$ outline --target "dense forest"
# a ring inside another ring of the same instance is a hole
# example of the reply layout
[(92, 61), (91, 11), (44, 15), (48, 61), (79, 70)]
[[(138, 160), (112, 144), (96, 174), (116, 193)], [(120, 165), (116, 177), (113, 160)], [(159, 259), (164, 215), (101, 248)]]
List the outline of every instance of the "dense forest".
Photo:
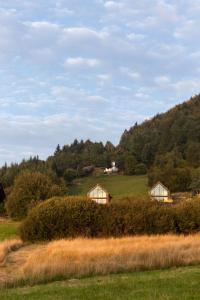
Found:
[(67, 185), (71, 183), (76, 177), (87, 176), (93, 173), (96, 169), (110, 166), (112, 160), (115, 160), (121, 172), (128, 175), (134, 175), (148, 173), (149, 183), (151, 185), (158, 180), (162, 181), (165, 184), (173, 191), (195, 190), (200, 189), (200, 94), (177, 106), (167, 112), (156, 116), (150, 120), (144, 122), (140, 125), (136, 124), (128, 130), (123, 133), (119, 145), (115, 146), (109, 141), (105, 144), (100, 142), (84, 141), (75, 140), (71, 145), (57, 146), (54, 154), (43, 161), (36, 157), (25, 160), (18, 164), (6, 165), (0, 169), (0, 179), (2, 183), (7, 190), (12, 187), (15, 179), (21, 172), (29, 171), (45, 173), (57, 184), (61, 181)]
[(187, 190), (191, 188), (195, 189), (199, 189), (200, 185), (199, 181), (200, 175), (199, 169), (200, 165), (200, 95), (197, 95), (188, 101), (176, 106), (167, 112), (156, 116), (150, 120), (146, 121), (140, 125), (135, 124), (129, 131), (126, 130), (122, 136), (119, 146), (118, 146), (122, 151), (130, 153), (134, 156), (137, 161), (145, 164), (148, 169), (149, 179), (149, 183), (152, 184), (158, 180), (162, 181), (171, 189), (175, 191)]

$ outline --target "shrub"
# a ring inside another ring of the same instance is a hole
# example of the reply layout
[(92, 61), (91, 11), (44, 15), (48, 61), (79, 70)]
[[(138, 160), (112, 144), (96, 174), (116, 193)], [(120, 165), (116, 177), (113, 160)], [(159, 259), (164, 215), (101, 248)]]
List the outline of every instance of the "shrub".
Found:
[(24, 240), (34, 241), (35, 240), (49, 240), (61, 238), (80, 236), (89, 237), (97, 236), (99, 231), (100, 211), (104, 207), (99, 205), (92, 201), (89, 201), (84, 198), (78, 197), (66, 197), (62, 198), (58, 197), (55, 197), (44, 202), (40, 204), (31, 210), (27, 218), (22, 224), (20, 232), (21, 232), (21, 238)]
[(141, 163), (139, 164), (137, 164), (135, 171), (135, 175), (143, 175), (147, 173), (147, 169), (145, 165), (146, 164)]
[(24, 172), (19, 175), (16, 179), (13, 188), (11, 192), (8, 196), (6, 203), (6, 209), (9, 216), (14, 219), (19, 220), (26, 216), (29, 209), (36, 205), (39, 201), (47, 199), (53, 196), (62, 195), (67, 192), (63, 186), (59, 186), (53, 183), (52, 179), (48, 175), (37, 172)]
[(0, 204), (0, 216), (6, 216), (6, 213), (5, 204), (6, 203), (2, 202)]
[(76, 170), (72, 169), (66, 169), (64, 173), (64, 178), (67, 184), (68, 182), (69, 184), (77, 177), (77, 173)]
[(194, 199), (192, 200), (184, 201), (177, 206), (175, 212), (175, 220), (177, 228), (176, 229), (177, 232), (187, 234), (198, 232), (200, 229), (200, 203), (199, 199)]
[(127, 175), (134, 175), (135, 173), (135, 171), (137, 163), (136, 159), (133, 155), (129, 155), (125, 157), (124, 166), (124, 173)]
[(107, 212), (105, 219), (104, 225), (105, 227), (104, 231), (106, 236), (117, 236), (130, 235), (147, 233), (147, 228), (149, 228), (149, 218), (148, 213), (152, 207), (153, 207), (157, 204), (146, 199), (135, 199), (127, 198), (120, 201), (109, 205), (106, 210)]
[(175, 220), (175, 207), (173, 206), (164, 205), (160, 203), (155, 203), (155, 204), (148, 213), (148, 224), (147, 233), (150, 234), (161, 234), (172, 233), (172, 232), (176, 233)]
[(125, 201), (118, 202), (107, 205), (100, 205), (86, 199), (78, 197), (68, 197), (62, 198), (57, 197), (44, 202), (31, 210), (26, 220), (22, 223), (21, 230), (21, 238), (26, 241), (47, 240), (82, 236), (85, 237), (116, 237), (134, 235), (151, 234), (180, 233), (186, 234), (196, 232), (200, 230), (200, 200), (187, 201), (176, 205), (167, 206), (163, 204), (147, 200), (125, 199)]

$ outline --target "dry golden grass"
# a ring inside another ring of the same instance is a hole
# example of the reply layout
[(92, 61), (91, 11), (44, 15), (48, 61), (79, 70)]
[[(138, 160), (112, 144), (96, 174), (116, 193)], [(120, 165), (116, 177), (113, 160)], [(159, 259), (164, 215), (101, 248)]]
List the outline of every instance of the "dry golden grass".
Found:
[(49, 281), (59, 277), (63, 277), (67, 278), (84, 276), (96, 274), (105, 274), (128, 271), (140, 270), (161, 269), (176, 266), (180, 266), (191, 265), (200, 263), (200, 234), (188, 236), (163, 235), (157, 236), (148, 236), (106, 239), (85, 239), (81, 238), (73, 240), (62, 240), (51, 242), (44, 246), (40, 245), (32, 251), (20, 269), (18, 276), (18, 280), (27, 281), (34, 283)]
[(21, 240), (17, 240), (18, 239), (14, 240), (7, 240), (3, 242), (0, 243), (0, 267), (1, 265), (4, 261), (5, 260), (7, 255), (12, 251), (19, 249), (23, 244)]

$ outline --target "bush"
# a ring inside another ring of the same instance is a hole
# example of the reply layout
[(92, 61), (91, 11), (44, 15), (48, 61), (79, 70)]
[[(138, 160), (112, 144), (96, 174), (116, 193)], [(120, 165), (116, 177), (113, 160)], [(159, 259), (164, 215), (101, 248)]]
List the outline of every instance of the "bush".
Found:
[(0, 216), (6, 216), (6, 213), (5, 204), (6, 203), (2, 202), (0, 204)]
[(139, 164), (137, 164), (135, 171), (135, 175), (143, 175), (147, 173), (147, 169), (145, 165), (146, 164), (141, 163)]
[(182, 233), (187, 234), (198, 232), (200, 229), (200, 203), (199, 199), (195, 199), (187, 201), (186, 201), (179, 204), (176, 208), (175, 220), (176, 224), (176, 230), (178, 233)]
[(167, 206), (160, 203), (147, 200), (124, 199), (127, 200), (107, 205), (100, 205), (86, 199), (78, 197), (68, 197), (62, 198), (57, 197), (44, 202), (32, 209), (26, 219), (21, 226), (21, 238), (25, 241), (49, 240), (63, 238), (72, 238), (80, 236), (87, 237), (115, 237), (131, 235), (151, 234), (180, 233), (186, 234), (196, 232), (200, 230), (200, 200), (187, 201), (176, 205)]
[(11, 192), (8, 196), (6, 203), (6, 209), (9, 216), (14, 219), (18, 220), (22, 219), (26, 216), (29, 209), (36, 205), (39, 201), (48, 199), (49, 197), (56, 196), (60, 196), (65, 194), (66, 190), (63, 185), (58, 185), (54, 184), (52, 179), (48, 175), (37, 172), (24, 172), (19, 175), (15, 180), (13, 188)]
[(21, 238), (26, 241), (27, 240), (31, 241), (40, 240), (48, 240), (79, 236), (89, 237), (93, 237), (98, 235), (99, 227), (99, 221), (101, 224), (100, 214), (101, 216), (101, 211), (104, 207), (95, 203), (95, 202), (86, 200), (85, 198), (77, 197), (66, 197), (64, 198), (56, 197), (44, 202), (40, 204), (31, 210), (26, 220), (22, 223), (21, 230)]
[(66, 183), (70, 184), (77, 176), (77, 171), (73, 169), (66, 169), (64, 173), (64, 178), (66, 182)]

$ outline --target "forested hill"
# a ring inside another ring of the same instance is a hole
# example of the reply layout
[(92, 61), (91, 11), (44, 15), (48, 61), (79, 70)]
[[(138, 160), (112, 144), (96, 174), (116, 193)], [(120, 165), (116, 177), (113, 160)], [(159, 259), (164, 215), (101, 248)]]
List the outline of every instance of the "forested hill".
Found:
[(132, 153), (138, 161), (141, 161), (149, 167), (156, 162), (159, 157), (168, 153), (173, 153), (177, 156), (185, 160), (192, 166), (196, 167), (200, 166), (200, 95), (197, 95), (188, 101), (176, 106), (165, 113), (156, 116), (150, 120), (146, 121), (140, 125), (136, 125), (125, 131), (121, 138), (119, 146), (122, 151)]
[(41, 161), (37, 156), (23, 161), (19, 164), (6, 165), (0, 169), (0, 180), (5, 187), (12, 187), (15, 179), (22, 171), (40, 172), (48, 174), (56, 182), (65, 181), (67, 185), (72, 182), (74, 178), (93, 174), (92, 171), (110, 166), (111, 161), (115, 160), (121, 172), (128, 175), (136, 175), (148, 173), (149, 181), (149, 185), (159, 180), (165, 184), (172, 190), (177, 191), (190, 189), (192, 184), (194, 189), (200, 188), (200, 95), (192, 98), (188, 101), (176, 106), (167, 112), (156, 116), (150, 120), (144, 122), (140, 125), (135, 124), (130, 130), (124, 132), (121, 138), (119, 145), (115, 147), (110, 141), (105, 144), (100, 142), (84, 141), (79, 141), (75, 140), (71, 145), (66, 145), (62, 147), (58, 145), (54, 154), (48, 157), (46, 161)]

